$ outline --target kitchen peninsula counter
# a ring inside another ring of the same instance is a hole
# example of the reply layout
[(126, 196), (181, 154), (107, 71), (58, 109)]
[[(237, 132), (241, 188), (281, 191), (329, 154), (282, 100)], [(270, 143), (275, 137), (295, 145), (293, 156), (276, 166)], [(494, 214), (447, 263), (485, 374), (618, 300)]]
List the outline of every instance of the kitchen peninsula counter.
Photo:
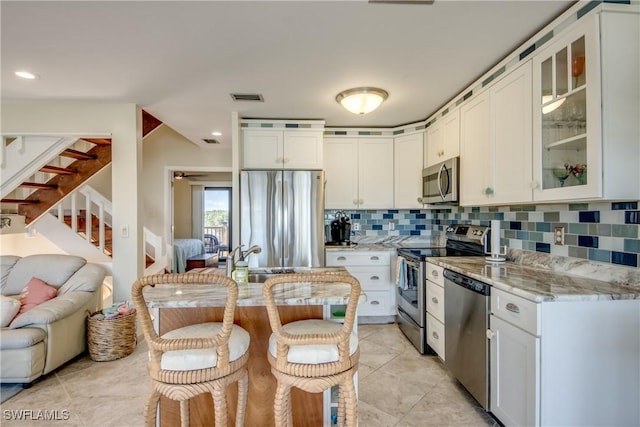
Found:
[[(487, 263), (484, 257), (435, 257), (426, 259), (427, 261), (478, 280), (497, 288), (534, 302), (557, 301), (629, 300), (640, 299), (640, 287), (632, 283), (624, 284), (621, 280), (611, 281), (600, 280), (571, 273), (571, 266), (567, 267), (568, 273), (556, 271), (550, 269), (533, 267), (509, 261), (501, 263)], [(624, 273), (626, 269), (622, 267), (613, 267), (601, 265), (593, 265), (592, 269), (609, 269)], [(611, 277), (617, 277), (621, 274), (611, 273)]]
[[(262, 283), (239, 284), (239, 295), (234, 322), (250, 333), (249, 360), (248, 364), (249, 378), (249, 391), (245, 422), (247, 426), (274, 426), (273, 406), (276, 384), (267, 357), (268, 345), (271, 329), (262, 293)], [(148, 305), (155, 313), (157, 329), (161, 335), (171, 330), (191, 324), (216, 321), (221, 321), (225, 303), (225, 291), (217, 290), (200, 285), (188, 286), (158, 285), (143, 292)], [(298, 320), (326, 318), (330, 305), (338, 305), (347, 303), (350, 290), (349, 284), (328, 286), (306, 282), (287, 286), (287, 291), (282, 291), (282, 285), (277, 285), (274, 290), (282, 322), (287, 323)], [(294, 426), (322, 426), (325, 415), (323, 393), (306, 393), (293, 388), (292, 393), (292, 407)], [(190, 399), (190, 417), (193, 425), (213, 425), (213, 408), (211, 397), (206, 394)], [(180, 425), (180, 412), (178, 403), (162, 397), (160, 405), (160, 426)], [(235, 423), (235, 412), (237, 396), (237, 386), (233, 384), (228, 387), (228, 417), (230, 425)], [(306, 269), (298, 272), (317, 273), (332, 271), (346, 271), (343, 267)], [(189, 272), (224, 274), (223, 270), (211, 269), (197, 269)]]

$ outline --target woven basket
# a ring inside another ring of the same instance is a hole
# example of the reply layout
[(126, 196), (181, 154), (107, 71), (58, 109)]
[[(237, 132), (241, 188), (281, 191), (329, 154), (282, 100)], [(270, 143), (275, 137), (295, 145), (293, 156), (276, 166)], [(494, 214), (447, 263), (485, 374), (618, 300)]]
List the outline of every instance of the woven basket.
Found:
[(136, 330), (135, 325), (136, 313), (135, 312), (112, 319), (96, 319), (91, 316), (87, 318), (87, 339), (90, 358), (95, 361), (109, 361), (118, 359), (127, 356), (133, 352), (136, 344)]

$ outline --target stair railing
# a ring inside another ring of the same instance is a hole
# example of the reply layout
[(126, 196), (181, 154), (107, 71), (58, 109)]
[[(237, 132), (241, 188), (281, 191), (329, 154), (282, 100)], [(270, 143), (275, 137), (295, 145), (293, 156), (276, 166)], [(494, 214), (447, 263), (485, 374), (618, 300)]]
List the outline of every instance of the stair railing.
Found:
[[(78, 233), (79, 206), (84, 202), (85, 218), (85, 228), (84, 232), (86, 241), (91, 244), (92, 218), (94, 214), (98, 219), (98, 241), (97, 248), (104, 253), (106, 245), (105, 244), (106, 226), (112, 225), (108, 219), (112, 218), (112, 203), (100, 193), (86, 183), (68, 196), (70, 206), (71, 230)], [(146, 270), (162, 271), (167, 265), (167, 260), (162, 242), (162, 237), (155, 234), (145, 227), (143, 233), (145, 252), (150, 254), (154, 260), (154, 264)], [(58, 221), (64, 222), (65, 210), (64, 204), (62, 201), (56, 205)]]

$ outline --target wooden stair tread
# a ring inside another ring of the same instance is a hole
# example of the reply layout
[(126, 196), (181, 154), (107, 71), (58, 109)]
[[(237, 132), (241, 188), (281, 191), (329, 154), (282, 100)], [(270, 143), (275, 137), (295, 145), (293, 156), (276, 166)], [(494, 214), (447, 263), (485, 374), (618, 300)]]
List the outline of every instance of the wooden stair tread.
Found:
[(78, 160), (85, 160), (94, 159), (96, 158), (95, 154), (88, 154), (88, 153), (68, 148), (60, 154), (60, 156), (77, 159)]
[(32, 188), (51, 189), (55, 189), (58, 187), (57, 184), (42, 183), (30, 182), (24, 182), (19, 185), (22, 187)]
[(75, 173), (76, 171), (70, 168), (66, 168), (49, 165), (44, 165), (40, 170), (41, 172), (58, 174), (61, 175), (71, 175)]
[(0, 202), (1, 203), (17, 204), (22, 205), (39, 204), (40, 202), (39, 200), (35, 199), (13, 199), (7, 198), (5, 199), (1, 199)]

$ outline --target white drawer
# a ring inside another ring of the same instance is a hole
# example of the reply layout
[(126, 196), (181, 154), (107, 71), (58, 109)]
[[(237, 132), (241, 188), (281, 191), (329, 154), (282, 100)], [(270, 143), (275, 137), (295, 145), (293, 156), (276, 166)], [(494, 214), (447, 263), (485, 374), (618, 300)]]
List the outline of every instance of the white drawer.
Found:
[(358, 251), (356, 250), (342, 251), (326, 250), (326, 266), (385, 266), (390, 267), (391, 263), (391, 251)]
[(366, 291), (366, 301), (361, 301), (358, 306), (357, 315), (360, 316), (384, 316), (395, 315), (395, 305), (393, 299), (393, 292), (389, 291)]
[(389, 266), (383, 267), (348, 266), (347, 269), (350, 274), (357, 278), (360, 283), (361, 287), (364, 291), (373, 290), (381, 290), (388, 291), (395, 288), (391, 280), (391, 270)]
[(427, 279), (426, 296), (426, 311), (440, 321), (440, 322), (444, 322), (444, 288), (428, 280)]
[(427, 343), (438, 355), (442, 360), (445, 360), (445, 333), (444, 324), (429, 314), (427, 314)]
[(426, 265), (426, 275), (427, 279), (443, 287), (444, 287), (444, 275), (443, 277), (444, 268), (440, 266), (427, 262)]
[(540, 304), (525, 299), (492, 287), (491, 292), (491, 312), (496, 316), (536, 336), (540, 335)]

